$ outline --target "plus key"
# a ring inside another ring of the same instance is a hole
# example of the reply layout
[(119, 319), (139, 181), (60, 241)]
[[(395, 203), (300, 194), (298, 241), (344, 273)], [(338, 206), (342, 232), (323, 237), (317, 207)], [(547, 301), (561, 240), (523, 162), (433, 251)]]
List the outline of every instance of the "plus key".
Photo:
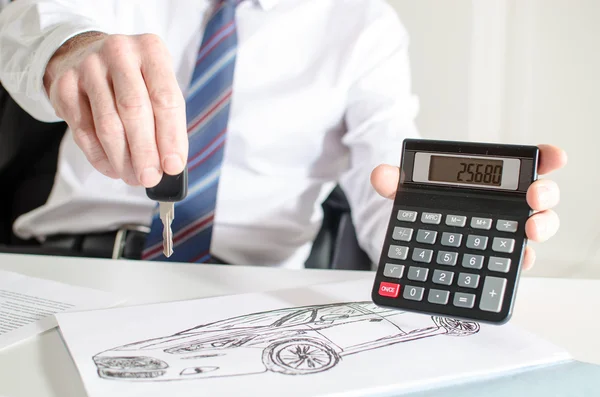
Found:
[(503, 278), (489, 276), (485, 278), (480, 304), (479, 306), (481, 310), (499, 313), (501, 311), (505, 290), (506, 290), (507, 280)]

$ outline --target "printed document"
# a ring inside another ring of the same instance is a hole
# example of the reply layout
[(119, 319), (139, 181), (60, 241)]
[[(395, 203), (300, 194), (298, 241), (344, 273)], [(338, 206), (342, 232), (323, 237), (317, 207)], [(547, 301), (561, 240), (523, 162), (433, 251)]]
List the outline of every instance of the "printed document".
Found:
[(48, 280), (30, 277), (22, 274), (0, 270), (0, 349), (29, 338), (57, 326), (54, 314), (78, 310), (85, 310), (111, 307), (121, 302), (116, 297), (104, 292), (69, 285)]
[(375, 306), (370, 299), (372, 278), (364, 280), (266, 292), (73, 313), (57, 314), (60, 331), (73, 358), (90, 397), (161, 396), (278, 396), (345, 396), (392, 395), (484, 377), (506, 374), (534, 366), (556, 363), (571, 358), (565, 351), (509, 324), (498, 326), (414, 313)]

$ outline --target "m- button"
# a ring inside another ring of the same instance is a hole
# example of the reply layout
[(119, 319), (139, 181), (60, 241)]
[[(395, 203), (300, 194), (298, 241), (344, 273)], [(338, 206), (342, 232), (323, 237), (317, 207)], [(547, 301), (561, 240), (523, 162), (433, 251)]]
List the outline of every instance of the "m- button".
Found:
[(452, 215), (447, 215), (446, 218), (446, 225), (451, 226), (460, 227), (464, 227), (466, 223), (466, 216)]

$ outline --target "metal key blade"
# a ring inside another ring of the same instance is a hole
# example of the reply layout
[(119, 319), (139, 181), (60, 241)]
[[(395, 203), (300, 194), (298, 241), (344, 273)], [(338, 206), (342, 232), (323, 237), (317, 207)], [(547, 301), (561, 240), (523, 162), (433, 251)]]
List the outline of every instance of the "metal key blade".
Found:
[(160, 218), (163, 224), (163, 252), (166, 257), (170, 257), (173, 253), (173, 249), (172, 232), (171, 225), (173, 221), (174, 217), (174, 202), (159, 202)]

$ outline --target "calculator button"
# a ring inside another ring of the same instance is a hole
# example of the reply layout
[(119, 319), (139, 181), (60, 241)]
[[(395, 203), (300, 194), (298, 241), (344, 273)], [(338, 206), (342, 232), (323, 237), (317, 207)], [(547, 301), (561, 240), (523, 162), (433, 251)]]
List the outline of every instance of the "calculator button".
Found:
[(478, 255), (464, 254), (463, 257), (462, 262), (462, 266), (466, 268), (475, 269), (482, 269), (484, 260), (484, 256)]
[(424, 212), (421, 217), (421, 221), (422, 223), (431, 224), (439, 224), (441, 221), (442, 215), (438, 213), (430, 213)]
[(466, 247), (470, 249), (485, 250), (487, 246), (488, 238), (487, 236), (473, 235), (469, 235), (467, 238)]
[(427, 277), (429, 269), (425, 268), (417, 267), (410, 267), (408, 273), (407, 277), (409, 280), (425, 282), (427, 279)]
[(399, 210), (397, 215), (397, 219), (401, 221), (411, 222), (415, 222), (417, 218), (417, 212), (413, 211)]
[(399, 265), (390, 263), (386, 263), (385, 266), (383, 274), (384, 276), (392, 278), (402, 278), (404, 271), (404, 265)]
[(413, 251), (412, 260), (416, 262), (419, 262), (430, 263), (432, 258), (433, 252), (433, 250), (415, 248)]
[(453, 302), (454, 306), (458, 307), (467, 308), (473, 308), (474, 306), (475, 300), (475, 296), (474, 294), (462, 293), (455, 293)]
[(436, 240), (437, 235), (437, 231), (425, 230), (418, 230), (416, 240), (417, 242), (427, 244), (434, 244)]
[(396, 298), (399, 294), (400, 289), (400, 285), (398, 284), (385, 282), (381, 282), (380, 284), (379, 291), (379, 295), (389, 297)]
[(479, 284), (479, 280), (480, 276), (476, 274), (460, 273), (457, 282), (458, 286), (468, 288), (477, 288)]
[(437, 263), (441, 265), (454, 266), (455, 266), (457, 261), (458, 253), (454, 252), (444, 251), (438, 251), (437, 259)]
[(394, 227), (393, 233), (392, 236), (393, 239), (399, 241), (405, 241), (407, 242), (411, 240), (413, 232), (413, 229), (409, 228), (401, 227)]
[(406, 286), (404, 289), (403, 297), (408, 300), (421, 301), (423, 297), (424, 293), (424, 287)]
[(472, 228), (477, 229), (489, 230), (491, 227), (492, 223), (492, 219), (487, 218), (473, 217), (471, 220), (471, 224), (470, 224)]
[(447, 305), (449, 298), (449, 291), (440, 290), (436, 289), (433, 289), (429, 290), (428, 298), (428, 302), (435, 304)]
[(507, 280), (503, 278), (493, 277), (489, 276), (485, 278), (479, 307), (481, 310), (493, 312), (500, 312), (503, 300), (507, 282)]
[(454, 273), (449, 271), (443, 271), (438, 269), (434, 270), (432, 281), (436, 284), (448, 285), (452, 284)]
[(498, 220), (496, 224), (496, 229), (499, 231), (509, 232), (513, 233), (517, 231), (518, 226), (518, 222), (516, 221), (504, 220)]
[(443, 232), (441, 240), (441, 244), (445, 246), (459, 247), (462, 239), (462, 234), (455, 233)]
[(514, 239), (513, 239), (494, 237), (492, 248), (493, 251), (507, 253), (512, 253), (514, 249), (515, 241)]
[(446, 225), (451, 226), (460, 227), (464, 227), (466, 223), (466, 216), (454, 215), (447, 215), (446, 218)]
[(390, 258), (404, 260), (407, 258), (409, 248), (405, 246), (391, 245), (390, 246), (388, 252), (388, 257)]
[(512, 261), (508, 258), (495, 257), (493, 256), (489, 258), (488, 267), (488, 269), (492, 271), (501, 272), (507, 273), (509, 271), (511, 262)]

